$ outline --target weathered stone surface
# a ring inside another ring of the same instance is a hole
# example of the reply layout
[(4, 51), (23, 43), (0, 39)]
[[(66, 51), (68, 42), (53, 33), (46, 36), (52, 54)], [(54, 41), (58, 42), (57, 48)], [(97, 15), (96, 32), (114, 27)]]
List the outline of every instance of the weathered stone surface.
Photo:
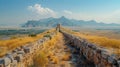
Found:
[(120, 67), (120, 60), (117, 61), (119, 67)]
[(96, 52), (99, 53), (101, 53), (102, 49), (101, 51), (101, 48), (97, 47), (99, 48), (96, 48)]
[(21, 51), (22, 50), (21, 47), (17, 47), (16, 49), (17, 51)]
[(17, 56), (17, 52), (13, 52), (11, 53), (14, 58)]
[(87, 59), (89, 60), (93, 60), (93, 55), (94, 57), (93, 50), (89, 49), (87, 55)]
[(23, 58), (22, 54), (19, 54), (14, 58), (18, 61), (16, 62), (21, 62)]
[(0, 58), (0, 67), (3, 67), (4, 63), (4, 59), (2, 58)]
[(8, 66), (11, 62), (11, 59), (7, 57), (5, 57), (3, 58), (4, 64), (4, 66)]
[(23, 51), (18, 51), (17, 54), (20, 54), (24, 55), (26, 53)]
[[(35, 50), (39, 49), (41, 44), (44, 44), (42, 43), (48, 40), (50, 40), (50, 37), (45, 37), (41, 39), (40, 39), (33, 43), (29, 43), (24, 45), (24, 46), (17, 47), (15, 50), (13, 50), (5, 55), (3, 58), (0, 58), (0, 67), (18, 67), (18, 64), (20, 64), (16, 62), (18, 62), (22, 63), (21, 64), (27, 60), (29, 60), (27, 58), (32, 56), (30, 55), (33, 55)], [(54, 37), (55, 33), (52, 33), (50, 36), (52, 37), (53, 35)], [(25, 65), (23, 63), (23, 66), (22, 67)], [(28, 62), (27, 63), (28, 65)], [(52, 35), (52, 36), (51, 36), (51, 35)]]
[(11, 65), (11, 67), (17, 67), (17, 60), (14, 60)]
[(93, 59), (95, 64), (96, 64), (96, 65), (100, 63), (100, 60), (97, 56), (97, 55), (92, 56), (95, 58)]
[[(119, 61), (115, 58), (117, 57), (111, 56), (111, 54), (109, 54), (108, 50), (104, 49), (103, 47), (99, 47), (94, 44), (87, 42), (86, 40), (79, 37), (80, 38), (77, 37), (62, 31), (63, 35), (68, 39), (73, 41), (73, 44), (71, 44), (75, 46), (73, 47), (77, 47), (76, 50), (79, 46), (79, 50), (78, 51), (80, 52), (77, 52), (81, 55), (79, 56), (85, 56), (83, 57), (87, 58), (88, 63), (89, 61), (94, 62), (95, 66), (98, 67), (118, 67), (118, 63), (119, 65), (119, 67), (120, 67), (120, 61), (118, 62), (116, 61)], [(69, 45), (71, 45), (70, 43)]]
[(12, 54), (11, 53), (7, 53), (9, 54), (6, 54), (6, 57), (10, 58), (11, 62), (15, 61), (14, 60), (14, 58)]
[(112, 64), (116, 64), (116, 60), (111, 56), (109, 57), (108, 58), (108, 62)]
[(30, 53), (31, 52), (31, 48), (29, 47), (25, 47), (24, 50), (25, 53)]
[(17, 52), (16, 48), (15, 50), (11, 51), (13, 52)]
[(103, 51), (101, 53), (102, 58), (107, 59), (108, 59), (109, 55), (107, 52)]

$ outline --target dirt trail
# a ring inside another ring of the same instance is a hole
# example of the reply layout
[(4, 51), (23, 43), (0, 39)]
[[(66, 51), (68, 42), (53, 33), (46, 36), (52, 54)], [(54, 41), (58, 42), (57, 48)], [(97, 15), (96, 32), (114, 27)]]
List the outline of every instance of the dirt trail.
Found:
[(56, 47), (51, 51), (53, 52), (53, 56), (57, 58), (53, 61), (49, 56), (48, 59), (49, 61), (46, 67), (75, 67), (74, 63), (71, 61), (76, 59), (72, 59), (72, 56), (70, 48), (67, 46), (66, 47), (65, 41), (63, 36), (62, 35), (62, 39), (60, 39), (54, 47)]

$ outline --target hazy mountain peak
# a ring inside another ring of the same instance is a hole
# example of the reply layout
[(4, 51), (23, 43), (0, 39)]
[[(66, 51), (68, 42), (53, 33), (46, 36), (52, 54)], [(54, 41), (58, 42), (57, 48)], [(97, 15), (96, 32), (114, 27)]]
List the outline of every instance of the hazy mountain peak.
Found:
[(68, 19), (64, 16), (62, 16), (58, 19)]
[(120, 26), (119, 24), (111, 24), (99, 23), (94, 20), (86, 21), (82, 20), (78, 20), (72, 19), (72, 20), (65, 17), (66, 16), (61, 16), (60, 18), (56, 18), (50, 17), (51, 18), (42, 19), (38, 21), (35, 20), (29, 21), (22, 26), (25, 27), (34, 27), (43, 26), (41, 27), (46, 26), (44, 27), (48, 26), (46, 27), (50, 26), (53, 27), (57, 25), (59, 23), (63, 26), (112, 26), (110, 25), (114, 26), (118, 26), (119, 25)]
[(90, 22), (97, 22), (94, 20), (90, 20)]

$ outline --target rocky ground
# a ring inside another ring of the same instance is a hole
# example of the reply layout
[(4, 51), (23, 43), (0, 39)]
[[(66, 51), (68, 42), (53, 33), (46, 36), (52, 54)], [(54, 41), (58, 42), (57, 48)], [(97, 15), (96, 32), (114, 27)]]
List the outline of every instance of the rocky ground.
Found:
[(55, 58), (56, 56), (56, 60), (54, 61), (50, 58), (52, 57), (48, 57), (49, 61), (46, 67), (93, 67), (95, 66), (90, 64), (92, 63), (86, 62), (87, 61), (85, 57), (79, 55), (79, 51), (77, 51), (74, 47), (70, 46), (67, 42), (69, 42), (69, 40), (64, 38), (60, 40), (59, 40), (57, 44), (55, 45), (57, 46), (56, 49), (53, 49), (53, 54)]
[(56, 45), (58, 47), (55, 49), (53, 49), (54, 54), (53, 52), (54, 56), (55, 58), (56, 56), (56, 60), (55, 61), (51, 60), (50, 56), (49, 58), (48, 56), (49, 62), (46, 67), (75, 67), (75, 63), (72, 61), (76, 59), (72, 58), (72, 56), (70, 48), (66, 45), (65, 46), (65, 42), (64, 39), (62, 39), (59, 41), (58, 42)]

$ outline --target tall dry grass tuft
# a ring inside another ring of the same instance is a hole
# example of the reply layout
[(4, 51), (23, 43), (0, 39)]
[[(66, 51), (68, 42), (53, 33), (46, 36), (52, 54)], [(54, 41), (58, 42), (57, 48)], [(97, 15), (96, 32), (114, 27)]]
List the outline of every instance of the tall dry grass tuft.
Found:
[(48, 60), (46, 54), (43, 52), (41, 51), (39, 52), (35, 55), (33, 59), (33, 63), (34, 65), (32, 66), (37, 67), (45, 67), (45, 66), (48, 62)]

